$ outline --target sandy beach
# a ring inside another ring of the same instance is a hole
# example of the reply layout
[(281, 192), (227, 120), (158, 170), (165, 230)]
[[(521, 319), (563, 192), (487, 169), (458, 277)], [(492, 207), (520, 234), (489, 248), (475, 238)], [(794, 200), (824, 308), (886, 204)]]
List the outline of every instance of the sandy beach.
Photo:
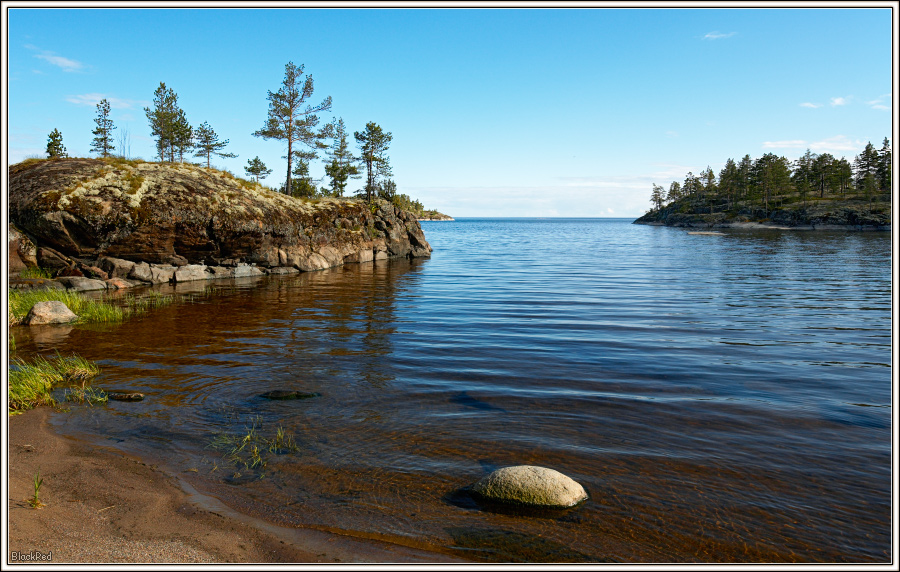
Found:
[[(8, 445), (8, 506), (6, 526), (8, 538), (7, 564), (109, 563), (118, 564), (164, 563), (329, 563), (454, 562), (451, 557), (384, 543), (311, 530), (279, 528), (243, 518), (223, 505), (211, 510), (201, 507), (194, 496), (180, 485), (178, 479), (142, 461), (56, 434), (48, 423), (49, 416), (59, 414), (48, 408), (40, 408), (9, 418)], [(43, 479), (39, 497), (46, 506), (34, 510), (27, 501), (34, 493), (32, 481), (38, 472)]]

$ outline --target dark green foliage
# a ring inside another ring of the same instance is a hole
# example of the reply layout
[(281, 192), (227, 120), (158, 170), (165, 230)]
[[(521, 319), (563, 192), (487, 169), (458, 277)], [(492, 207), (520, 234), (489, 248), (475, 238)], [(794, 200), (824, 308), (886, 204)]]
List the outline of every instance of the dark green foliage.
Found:
[(46, 150), (48, 157), (52, 159), (57, 158), (65, 158), (67, 155), (66, 149), (63, 143), (61, 134), (56, 128), (49, 134)]
[(327, 154), (327, 161), (325, 167), (326, 174), (331, 180), (331, 196), (341, 197), (346, 190), (347, 182), (352, 178), (358, 178), (360, 172), (356, 163), (357, 159), (351, 155), (349, 148), (348, 136), (343, 120), (340, 118), (332, 122), (331, 127), (333, 143)]
[(218, 134), (204, 121), (194, 132), (194, 145), (196, 149), (194, 156), (199, 157), (205, 156), (207, 159), (207, 168), (210, 168), (210, 159), (212, 154), (225, 158), (233, 158), (238, 156), (236, 154), (220, 152), (228, 145), (229, 140), (219, 141)]
[(301, 83), (304, 65), (296, 66), (290, 61), (285, 67), (285, 74), (282, 86), (277, 92), (268, 91), (269, 107), (267, 120), (265, 126), (252, 134), (256, 136), (271, 139), (285, 140), (287, 144), (287, 170), (285, 186), (285, 193), (291, 194), (292, 161), (295, 156), (294, 147), (295, 143), (302, 143), (312, 149), (321, 149), (326, 147), (322, 140), (330, 134), (327, 128), (317, 132), (313, 130), (319, 122), (318, 113), (331, 110), (331, 96), (326, 97), (319, 105), (304, 105), (314, 92), (313, 78), (308, 74)]
[(251, 160), (248, 160), (248, 164), (245, 168), (245, 172), (250, 176), (254, 176), (257, 183), (258, 183), (260, 178), (264, 178), (271, 174), (272, 170), (267, 168), (265, 164), (261, 161), (258, 156)]
[[(183, 157), (185, 152), (189, 152), (193, 147), (194, 135), (193, 129), (186, 120), (183, 110), (178, 109), (175, 121), (173, 127), (173, 131), (172, 150), (178, 152), (179, 158), (179, 162), (183, 162)], [(173, 155), (170, 160), (175, 160)]]
[(151, 128), (151, 135), (157, 139), (157, 151), (159, 155), (160, 161), (174, 161), (176, 149), (181, 155), (191, 147), (192, 131), (182, 111), (177, 104), (177, 95), (171, 88), (167, 88), (162, 81), (154, 93), (153, 108), (144, 108), (147, 117)]
[(384, 177), (390, 177), (392, 173), (388, 157), (386, 153), (392, 139), (391, 133), (383, 131), (381, 127), (373, 122), (368, 122), (364, 132), (355, 132), (354, 136), (358, 144), (361, 153), (359, 158), (366, 168), (366, 184), (363, 190), (367, 201), (371, 202), (378, 190), (377, 185), (379, 180)]
[(655, 206), (656, 210), (661, 209), (664, 201), (664, 194), (665, 189), (661, 186), (653, 183), (653, 189), (651, 195), (651, 203)]
[(103, 157), (109, 157), (114, 147), (112, 136), (112, 132), (115, 128), (111, 119), (109, 118), (110, 108), (109, 102), (104, 97), (97, 105), (97, 115), (95, 122), (97, 126), (92, 132), (94, 136), (91, 147), (91, 152), (99, 153)]
[(309, 169), (310, 161), (317, 155), (313, 152), (305, 151), (295, 151), (296, 166), (292, 172), (292, 176), (290, 179), (290, 187), (288, 190), (288, 181), (281, 188), (282, 193), (289, 194), (296, 198), (315, 198), (320, 196), (315, 181), (311, 178)]
[(663, 187), (653, 184), (651, 199), (657, 213), (666, 205), (673, 205), (670, 211), (697, 214), (709, 214), (747, 210), (761, 213), (763, 217), (786, 204), (801, 203), (805, 206), (812, 201), (844, 199), (848, 193), (870, 200), (888, 200), (891, 180), (891, 155), (889, 139), (885, 138), (881, 150), (877, 150), (870, 142), (860, 155), (856, 156), (852, 166), (846, 158), (838, 159), (828, 153), (816, 154), (808, 150), (792, 164), (787, 158), (768, 153), (754, 160), (746, 154), (738, 164), (732, 159), (728, 159), (717, 180), (709, 166), (698, 177), (688, 172), (683, 184), (674, 180), (663, 198)]

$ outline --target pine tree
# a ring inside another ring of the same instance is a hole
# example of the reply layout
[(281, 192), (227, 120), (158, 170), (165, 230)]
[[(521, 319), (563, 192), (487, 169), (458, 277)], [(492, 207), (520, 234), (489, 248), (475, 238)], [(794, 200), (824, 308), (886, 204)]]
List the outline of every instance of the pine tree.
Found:
[(97, 126), (92, 132), (94, 136), (91, 147), (91, 152), (99, 153), (103, 157), (109, 157), (114, 146), (112, 132), (115, 128), (111, 119), (109, 118), (110, 108), (109, 102), (104, 97), (97, 105), (97, 117), (94, 119)]
[(177, 96), (173, 90), (167, 87), (162, 81), (154, 94), (153, 109), (144, 108), (147, 117), (151, 128), (151, 135), (155, 137), (157, 141), (156, 145), (160, 161), (165, 161), (168, 155), (173, 161), (174, 150), (173, 146), (176, 138), (175, 131), (175, 125), (178, 118), (177, 107)]
[(333, 196), (341, 197), (346, 189), (349, 179), (359, 177), (359, 169), (355, 163), (356, 159), (352, 155), (349, 148), (348, 136), (343, 119), (339, 118), (331, 123), (333, 144), (327, 153), (327, 161), (325, 167), (326, 174), (331, 180), (331, 192)]
[(245, 172), (250, 176), (255, 177), (255, 181), (258, 183), (260, 178), (264, 178), (271, 174), (272, 170), (267, 168), (265, 164), (261, 161), (258, 156), (251, 160), (248, 160), (248, 164), (245, 168)]
[(876, 176), (878, 187), (881, 192), (888, 192), (891, 190), (892, 176), (891, 178), (892, 157), (890, 141), (886, 136), (883, 141), (883, 146), (878, 152), (878, 158), (876, 170)]
[(666, 199), (667, 199), (667, 202), (672, 203), (680, 199), (683, 195), (681, 185), (678, 181), (673, 181), (670, 185)]
[(204, 121), (194, 132), (194, 141), (196, 149), (195, 157), (201, 157), (206, 156), (208, 169), (210, 166), (211, 155), (216, 155), (225, 158), (233, 158), (238, 156), (236, 154), (220, 152), (228, 145), (229, 140), (219, 141), (218, 134)]
[(313, 149), (326, 148), (321, 140), (327, 135), (327, 131), (314, 132), (319, 120), (317, 113), (331, 110), (331, 96), (326, 97), (319, 105), (302, 107), (313, 94), (314, 87), (312, 75), (307, 75), (301, 87), (300, 82), (304, 67), (302, 63), (298, 68), (290, 61), (285, 67), (285, 75), (282, 86), (277, 92), (268, 91), (269, 108), (267, 121), (264, 127), (253, 133), (253, 135), (269, 139), (285, 140), (287, 144), (287, 171), (285, 185), (285, 193), (291, 194), (292, 161), (294, 157), (294, 145), (300, 142)]
[(61, 133), (55, 128), (49, 135), (46, 150), (49, 159), (63, 158), (67, 156), (66, 148), (63, 144)]
[(309, 151), (295, 151), (296, 166), (292, 172), (292, 176), (290, 179), (290, 192), (287, 187), (288, 182), (282, 187), (281, 192), (288, 194), (296, 198), (314, 198), (319, 195), (315, 180), (313, 180), (310, 174), (310, 161), (316, 157), (316, 153)]
[(653, 184), (652, 188), (651, 197), (651, 204), (655, 205), (655, 209), (658, 211), (662, 208), (662, 204), (664, 201), (665, 194), (664, 196), (665, 189), (661, 185)]
[(395, 182), (391, 179), (387, 179), (378, 184), (378, 196), (387, 201), (393, 202), (395, 197), (397, 193), (397, 186)]
[(193, 129), (187, 121), (182, 109), (177, 109), (176, 116), (173, 126), (172, 153), (170, 160), (174, 161), (174, 152), (177, 151), (179, 156), (179, 162), (183, 162), (183, 157), (185, 152), (189, 152), (193, 147), (194, 134)]
[(719, 175), (719, 190), (721, 195), (725, 198), (726, 204), (726, 208), (732, 208), (736, 198), (739, 181), (739, 175), (737, 166), (733, 159), (729, 158)]
[(392, 139), (391, 133), (385, 132), (375, 122), (368, 122), (364, 132), (355, 132), (354, 136), (361, 152), (359, 159), (366, 167), (366, 184), (364, 190), (367, 202), (371, 202), (377, 191), (377, 181), (383, 177), (390, 177), (392, 173), (388, 157), (386, 153)]
[(871, 142), (869, 142), (862, 153), (855, 158), (854, 165), (857, 191), (862, 191), (866, 199), (871, 199), (877, 189), (877, 182), (876, 178), (878, 162), (878, 154)]

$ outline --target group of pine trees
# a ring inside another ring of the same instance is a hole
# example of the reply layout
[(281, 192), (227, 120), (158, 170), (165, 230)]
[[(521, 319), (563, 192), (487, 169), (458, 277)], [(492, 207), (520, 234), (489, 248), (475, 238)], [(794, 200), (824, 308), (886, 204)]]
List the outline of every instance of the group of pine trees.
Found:
[(801, 202), (804, 206), (812, 199), (836, 199), (863, 198), (870, 201), (888, 199), (891, 186), (891, 150), (889, 138), (885, 138), (880, 151), (870, 142), (852, 164), (843, 157), (839, 159), (828, 153), (816, 154), (809, 151), (793, 162), (782, 156), (768, 153), (754, 160), (747, 154), (739, 162), (729, 159), (717, 176), (709, 166), (697, 176), (689, 172), (682, 183), (673, 180), (668, 190), (657, 184), (653, 185), (650, 199), (656, 212), (666, 206), (677, 202), (683, 212), (702, 213), (726, 212), (748, 207), (762, 208), (767, 213), (788, 203)]
[[(353, 133), (359, 152), (356, 156), (350, 150), (349, 134), (342, 118), (337, 118), (319, 128), (319, 113), (331, 111), (332, 101), (330, 95), (314, 106), (308, 102), (315, 91), (312, 75), (303, 76), (304, 65), (286, 64), (284, 80), (277, 92), (268, 91), (269, 106), (267, 121), (253, 136), (284, 141), (287, 149), (286, 181), (279, 191), (296, 197), (343, 196), (351, 179), (361, 178), (365, 173), (365, 186), (356, 192), (370, 202), (376, 195), (391, 201), (397, 194), (387, 151), (393, 136), (374, 122), (368, 122), (364, 130)], [(190, 125), (174, 91), (162, 82), (154, 93), (153, 106), (144, 108), (156, 146), (159, 162), (184, 161), (184, 155), (194, 151), (194, 157), (203, 157), (209, 169), (212, 156), (232, 158), (238, 155), (223, 151), (230, 141), (222, 139), (206, 121), (195, 128)], [(105, 98), (98, 102), (91, 151), (103, 157), (113, 156), (115, 148), (112, 132), (116, 127), (110, 118), (110, 104)], [(325, 153), (325, 177), (329, 179), (330, 187), (319, 187), (310, 174), (310, 163), (318, 157), (319, 150)], [(67, 156), (61, 133), (55, 128), (49, 136), (46, 151), (49, 158), (61, 158)], [(244, 171), (257, 182), (273, 172), (257, 157), (248, 161)]]

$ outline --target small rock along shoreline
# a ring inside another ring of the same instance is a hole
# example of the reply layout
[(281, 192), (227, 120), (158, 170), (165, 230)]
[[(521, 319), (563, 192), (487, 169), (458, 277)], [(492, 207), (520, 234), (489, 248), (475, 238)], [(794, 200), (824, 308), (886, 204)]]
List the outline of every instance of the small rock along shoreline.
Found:
[[(360, 200), (335, 198), (307, 200), (286, 196), (220, 171), (190, 165), (118, 160), (84, 159), (29, 160), (10, 167), (9, 190), (10, 224), (8, 230), (10, 287), (63, 287), (74, 290), (121, 289), (137, 285), (308, 272), (353, 263), (400, 258), (428, 257), (432, 251), (415, 216), (383, 200), (370, 204)], [(15, 279), (19, 272), (29, 266), (48, 269), (56, 279)]]

